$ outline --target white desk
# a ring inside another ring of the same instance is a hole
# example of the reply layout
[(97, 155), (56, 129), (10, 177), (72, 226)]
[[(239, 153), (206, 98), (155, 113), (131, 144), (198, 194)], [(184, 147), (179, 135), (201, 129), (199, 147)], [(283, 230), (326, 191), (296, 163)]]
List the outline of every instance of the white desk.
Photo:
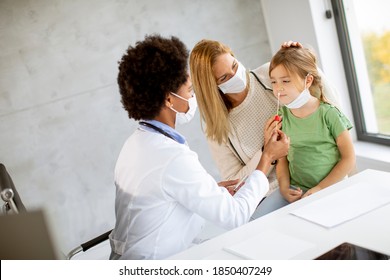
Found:
[[(367, 192), (374, 192), (377, 185), (390, 187), (390, 172), (371, 170), (366, 170), (351, 177), (299, 201), (282, 208), (245, 225), (225, 233), (173, 256), (169, 259), (245, 259), (225, 249), (242, 243), (251, 238), (259, 239), (260, 243), (265, 241), (260, 240), (262, 235), (269, 239), (270, 234), (275, 233), (275, 237), (289, 237), (285, 240), (299, 241), (294, 245), (303, 244), (305, 249), (286, 259), (313, 259), (344, 242), (349, 242), (390, 256), (390, 203), (334, 227), (327, 228), (293, 215), (289, 212), (321, 198), (362, 182), (368, 185)], [(252, 242), (254, 250), (261, 250), (265, 247), (268, 252), (263, 252), (264, 259), (285, 259), (285, 250), (277, 247), (278, 241), (272, 240), (274, 246), (262, 246), (256, 249), (256, 242)], [(348, 203), (347, 196), (344, 203)]]

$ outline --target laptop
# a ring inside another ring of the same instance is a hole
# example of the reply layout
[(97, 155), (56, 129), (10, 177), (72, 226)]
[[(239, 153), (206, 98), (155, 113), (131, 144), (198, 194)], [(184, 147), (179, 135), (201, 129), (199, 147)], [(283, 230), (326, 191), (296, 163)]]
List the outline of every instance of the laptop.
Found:
[(347, 242), (343, 242), (345, 243), (340, 244), (334, 248), (320, 256), (315, 259), (317, 260), (389, 260), (390, 256), (388, 256), (379, 252), (353, 244)]
[(42, 209), (37, 211), (23, 212), (18, 214), (0, 215), (0, 260), (44, 260), (63, 259), (57, 250)]

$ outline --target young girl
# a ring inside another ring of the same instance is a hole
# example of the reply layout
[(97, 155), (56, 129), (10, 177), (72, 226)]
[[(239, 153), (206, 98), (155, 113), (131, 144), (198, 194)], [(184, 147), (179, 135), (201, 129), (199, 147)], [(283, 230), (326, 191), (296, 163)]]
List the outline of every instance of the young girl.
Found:
[(351, 123), (340, 110), (326, 101), (323, 95), (321, 80), (317, 68), (315, 55), (308, 49), (291, 47), (279, 50), (271, 60), (269, 71), (274, 94), (279, 100), (281, 105), (285, 105), (279, 111), (282, 118), (282, 129), (290, 138), (290, 149), (287, 157), (280, 159), (276, 166), (276, 171), (281, 193), (284, 199), (291, 203), (301, 198), (308, 196), (341, 180), (351, 172), (355, 165), (355, 156), (352, 142), (349, 131), (352, 127)]

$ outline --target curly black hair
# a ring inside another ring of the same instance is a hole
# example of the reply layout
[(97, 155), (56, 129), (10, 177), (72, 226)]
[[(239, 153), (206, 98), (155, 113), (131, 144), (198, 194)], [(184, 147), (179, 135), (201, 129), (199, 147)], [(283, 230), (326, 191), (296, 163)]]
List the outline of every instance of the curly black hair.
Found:
[(164, 38), (159, 35), (151, 35), (146, 37), (143, 41), (137, 41), (135, 47), (129, 46), (119, 63), (119, 73), (117, 79), (121, 96), (121, 101), (130, 118), (137, 120), (146, 119), (154, 119), (158, 114), (163, 106), (166, 96), (170, 91), (175, 92), (188, 80), (188, 59), (189, 53), (184, 43), (174, 36), (170, 38)]

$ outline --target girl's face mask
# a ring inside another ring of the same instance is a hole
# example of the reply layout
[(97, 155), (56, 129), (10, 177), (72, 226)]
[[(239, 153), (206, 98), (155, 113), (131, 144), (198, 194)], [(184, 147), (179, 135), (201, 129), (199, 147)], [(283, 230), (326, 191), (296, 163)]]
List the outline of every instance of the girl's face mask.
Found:
[(307, 76), (310, 74), (307, 74), (305, 78), (304, 84), (305, 88), (304, 89), (297, 97), (297, 98), (288, 104), (284, 105), (288, 108), (291, 109), (296, 109), (300, 108), (306, 104), (309, 100), (311, 96), (310, 91), (307, 89), (306, 84)]

